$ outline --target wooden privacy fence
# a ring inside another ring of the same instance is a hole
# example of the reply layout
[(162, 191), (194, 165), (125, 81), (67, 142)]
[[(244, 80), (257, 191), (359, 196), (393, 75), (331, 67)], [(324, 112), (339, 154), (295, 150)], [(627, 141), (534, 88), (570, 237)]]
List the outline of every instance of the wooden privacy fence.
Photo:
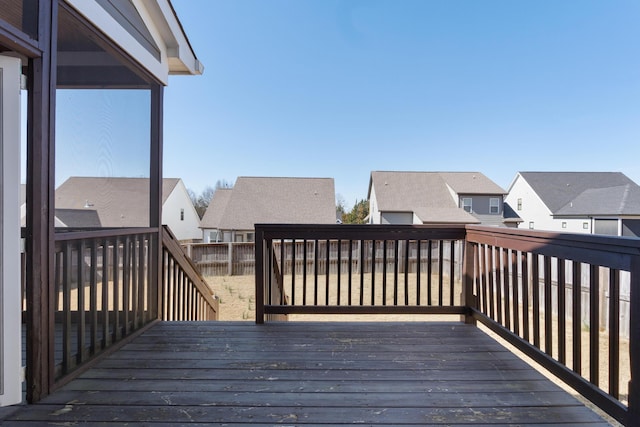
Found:
[(640, 425), (640, 389), (631, 376), (640, 370), (640, 240), (588, 235), (563, 234), (480, 226), (381, 226), (257, 225), (256, 231), (256, 322), (283, 320), (294, 314), (384, 314), (463, 315), (467, 323), (480, 322), (536, 361), (620, 422), (630, 426)]
[[(55, 389), (77, 374), (96, 356), (123, 342), (159, 319), (176, 320), (216, 320), (218, 312), (218, 303), (194, 265), (190, 261), (169, 229), (137, 228), (133, 229), (107, 229), (89, 230), (61, 229), (56, 231), (54, 261), (55, 280), (51, 302), (53, 306), (54, 322), (49, 324), (49, 349), (41, 357), (50, 357), (48, 389)], [(28, 387), (40, 386), (37, 378), (28, 377)], [(27, 352), (37, 345), (27, 341)]]
[[(393, 243), (375, 246), (375, 252), (372, 259), (373, 242), (324, 240), (298, 241), (286, 240), (274, 242), (274, 250), (278, 255), (283, 251), (282, 258), (285, 262), (280, 266), (285, 274), (290, 273), (294, 264), (298, 273), (306, 266), (307, 273), (311, 274), (315, 271), (325, 271), (328, 267), (331, 274), (335, 274), (337, 270), (347, 271), (349, 263), (353, 271), (360, 271), (361, 267), (368, 273), (373, 269), (382, 270), (385, 257), (390, 260), (396, 250), (403, 256), (407, 255), (408, 264), (397, 266), (402, 274), (406, 267), (411, 273), (417, 270), (417, 247), (415, 242), (409, 242), (408, 247), (401, 241), (396, 247)], [(245, 242), (243, 243), (186, 243), (182, 244), (185, 251), (204, 276), (238, 275), (255, 275), (255, 242)], [(450, 272), (450, 259), (459, 259), (462, 246), (461, 242), (452, 246), (446, 243), (441, 248), (435, 240), (428, 248), (423, 242), (420, 250), (424, 253), (428, 253), (435, 264), (441, 257), (444, 261), (443, 267), (445, 272)], [(423, 256), (420, 261), (425, 268), (427, 259)], [(451, 256), (451, 248), (456, 252)]]

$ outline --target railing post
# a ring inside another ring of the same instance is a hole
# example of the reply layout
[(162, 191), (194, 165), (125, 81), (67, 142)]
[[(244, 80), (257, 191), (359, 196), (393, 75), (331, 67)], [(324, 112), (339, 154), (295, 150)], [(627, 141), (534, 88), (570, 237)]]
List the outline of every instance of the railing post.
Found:
[(233, 275), (233, 244), (232, 242), (228, 242), (227, 259), (227, 263), (228, 267), (227, 268), (227, 275), (230, 275), (229, 276)]
[(629, 383), (629, 394), (627, 418), (624, 425), (631, 426), (640, 425), (640, 380), (634, 380), (636, 374), (640, 373), (640, 287), (640, 256), (636, 256), (632, 258), (630, 273), (630, 306), (629, 337), (630, 367), (631, 379)]
[(265, 261), (264, 256), (264, 231), (258, 226), (256, 226), (255, 233), (255, 279), (256, 287), (255, 291), (256, 299), (256, 324), (264, 324), (264, 281), (265, 277), (264, 270)]
[(461, 319), (464, 323), (476, 325), (476, 322), (472, 315), (472, 308), (476, 308), (476, 298), (473, 292), (474, 278), (475, 252), (476, 246), (470, 242), (465, 238), (463, 257), (463, 286), (461, 298), (461, 305), (466, 308), (466, 313)]

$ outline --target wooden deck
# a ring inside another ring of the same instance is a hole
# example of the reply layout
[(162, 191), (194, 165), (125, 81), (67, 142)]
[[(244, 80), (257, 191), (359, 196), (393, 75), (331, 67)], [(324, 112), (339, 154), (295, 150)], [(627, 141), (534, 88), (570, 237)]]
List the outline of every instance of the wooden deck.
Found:
[(476, 327), (455, 322), (437, 323), (334, 323), (288, 322), (257, 325), (247, 322), (203, 322), (193, 323), (161, 322), (75, 380), (37, 404), (22, 408), (1, 423), (5, 426), (64, 425), (141, 425), (166, 426), (207, 424), (224, 425), (506, 425), (608, 425), (603, 419), (545, 378)]

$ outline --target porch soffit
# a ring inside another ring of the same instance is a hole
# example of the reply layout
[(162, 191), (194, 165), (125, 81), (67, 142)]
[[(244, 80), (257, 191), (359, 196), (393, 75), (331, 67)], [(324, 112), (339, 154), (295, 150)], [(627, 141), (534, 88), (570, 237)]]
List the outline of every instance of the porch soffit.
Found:
[[(119, 7), (117, 13), (109, 13), (101, 4), (108, 0), (87, 1), (83, 0), (63, 0), (70, 6), (83, 16), (110, 39), (121, 48), (159, 81), (166, 85), (168, 81), (168, 74), (201, 74), (203, 68), (193, 52), (173, 10), (167, 0), (155, 0), (150, 2), (139, 0), (128, 1), (126, 7)], [(84, 52), (96, 52), (90, 46), (82, 45), (81, 41), (74, 40), (73, 50), (65, 49), (77, 56)], [(159, 59), (154, 52), (149, 40), (145, 40), (149, 37), (159, 50)], [(132, 30), (143, 24), (144, 31), (139, 29)], [(90, 49), (86, 51), (80, 50), (82, 47)], [(123, 27), (122, 20), (127, 23)], [(140, 39), (145, 41), (141, 43)]]

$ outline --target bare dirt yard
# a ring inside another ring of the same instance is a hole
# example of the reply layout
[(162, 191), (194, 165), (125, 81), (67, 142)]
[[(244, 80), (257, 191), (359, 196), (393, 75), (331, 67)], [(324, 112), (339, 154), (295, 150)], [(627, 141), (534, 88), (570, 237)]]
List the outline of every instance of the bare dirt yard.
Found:
[[(214, 295), (218, 296), (220, 309), (219, 320), (234, 321), (255, 321), (255, 276), (216, 276), (205, 278), (211, 288)], [(288, 319), (298, 321), (428, 321), (452, 320), (456, 318), (449, 316), (397, 315), (330, 315), (326, 316), (316, 315), (292, 315)], [(602, 415), (613, 425), (620, 425), (612, 419), (599, 411), (589, 402), (584, 399), (530, 359), (521, 353), (487, 329), (483, 328), (487, 334), (492, 336), (536, 369)], [(625, 401), (627, 397), (627, 386), (630, 375), (629, 358), (624, 356), (629, 354), (628, 341), (621, 338), (620, 347), (620, 386), (621, 400)], [(600, 375), (601, 387), (606, 390), (608, 386), (608, 346), (607, 337), (603, 332), (600, 342)], [(589, 369), (589, 336), (588, 329), (583, 328), (582, 341), (582, 374), (588, 377)], [(302, 297), (301, 280), (296, 283), (296, 300)], [(571, 337), (567, 336), (567, 360), (571, 360)], [(375, 301), (382, 301), (382, 295), (375, 295)], [(382, 292), (381, 286), (377, 286), (376, 293)], [(370, 293), (367, 293), (365, 301), (370, 300)], [(320, 296), (325, 291), (320, 288)], [(448, 301), (448, 293), (443, 296)], [(570, 323), (566, 326), (570, 333)], [(540, 342), (544, 342), (543, 336)]]

